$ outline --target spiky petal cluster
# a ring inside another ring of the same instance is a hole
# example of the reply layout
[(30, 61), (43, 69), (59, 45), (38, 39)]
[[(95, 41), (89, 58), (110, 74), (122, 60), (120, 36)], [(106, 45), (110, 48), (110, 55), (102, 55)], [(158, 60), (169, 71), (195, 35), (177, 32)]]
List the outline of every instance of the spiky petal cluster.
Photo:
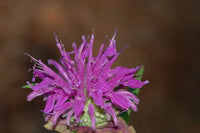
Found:
[[(46, 101), (46, 105), (43, 111), (45, 115), (46, 121), (51, 119), (53, 124), (56, 124), (58, 120), (62, 118), (66, 119), (66, 124), (69, 125), (71, 124), (71, 116), (76, 120), (74, 124), (78, 124), (83, 121), (81, 121), (81, 116), (86, 113), (90, 114), (91, 122), (91, 127), (94, 131), (95, 129), (96, 118), (95, 117), (96, 107), (100, 108), (107, 116), (111, 117), (113, 121), (115, 126), (117, 126), (118, 122), (115, 110), (116, 107), (121, 111), (125, 111), (131, 108), (135, 111), (137, 111), (136, 103), (137, 105), (139, 102), (139, 100), (136, 96), (125, 89), (126, 87), (137, 88), (141, 88), (145, 84), (149, 82), (147, 81), (142, 82), (134, 78), (134, 74), (140, 67), (133, 68), (117, 67), (111, 70), (111, 66), (114, 62), (120, 53), (121, 52), (117, 52), (116, 47), (115, 34), (110, 41), (108, 47), (105, 47), (105, 43), (101, 45), (98, 55), (95, 57), (92, 56), (92, 50), (94, 39), (93, 33), (88, 43), (83, 35), (82, 39), (83, 41), (79, 48), (74, 42), (73, 47), (74, 51), (70, 52), (66, 52), (62, 43), (56, 37), (57, 45), (61, 53), (60, 64), (54, 60), (48, 60), (48, 64), (54, 66), (58, 71), (58, 73), (54, 71), (40, 60), (36, 60), (36, 59), (30, 56), (35, 63), (35, 65), (33, 68), (33, 77), (32, 81), (35, 82), (36, 77), (43, 80), (41, 82), (33, 86), (28, 82), (27, 82), (31, 87), (33, 91), (29, 94), (27, 99), (29, 101), (38, 96), (43, 95)], [(70, 59), (72, 54), (74, 54), (74, 60)], [(85, 104), (89, 101), (93, 101), (88, 104)], [(87, 108), (87, 112), (83, 109)]]

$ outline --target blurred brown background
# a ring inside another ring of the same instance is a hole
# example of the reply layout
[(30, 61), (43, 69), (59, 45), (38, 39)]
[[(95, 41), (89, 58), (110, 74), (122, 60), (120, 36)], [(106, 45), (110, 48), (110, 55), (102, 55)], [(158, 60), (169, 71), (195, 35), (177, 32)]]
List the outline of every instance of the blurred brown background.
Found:
[(26, 80), (31, 80), (32, 73), (27, 72), (32, 65), (28, 57), (24, 56), (25, 51), (36, 57), (41, 59), (45, 62), (49, 58), (59, 59), (59, 53), (56, 47), (53, 32), (55, 32), (63, 41), (67, 50), (72, 50), (71, 46), (72, 42), (81, 43), (81, 35), (90, 35), (93, 27), (95, 30), (95, 52), (103, 40), (107, 34), (111, 38), (116, 27), (118, 28), (117, 39), (117, 47), (120, 49), (127, 45), (131, 46), (124, 51), (120, 56), (114, 66), (120, 65), (130, 67), (141, 65), (145, 65), (144, 79), (149, 79), (150, 83), (142, 88), (139, 97), (141, 101), (139, 105), (139, 111), (132, 114), (131, 123), (135, 128), (138, 133), (196, 133), (200, 132), (200, 83), (199, 79), (200, 73), (200, 53), (199, 49), (200, 41), (200, 1), (198, 0), (131, 0), (86, 0), (82, 1), (62, 0), (55, 1), (45, 0), (41, 1), (33, 0), (0, 0), (0, 133), (54, 133), (56, 132), (44, 130), (43, 126), (44, 122), (41, 110), (43, 109), (44, 105), (41, 98), (37, 98), (30, 102), (26, 102), (26, 97), (31, 91), (20, 87), (25, 84)]

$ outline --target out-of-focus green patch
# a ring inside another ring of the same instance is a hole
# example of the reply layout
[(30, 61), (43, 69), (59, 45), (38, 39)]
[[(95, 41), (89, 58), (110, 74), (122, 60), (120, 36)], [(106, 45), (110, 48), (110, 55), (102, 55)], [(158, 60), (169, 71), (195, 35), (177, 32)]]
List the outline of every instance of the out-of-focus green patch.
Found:
[[(27, 85), (22, 86), (22, 88), (26, 88), (31, 89), (30, 85), (26, 84)], [(34, 86), (38, 83), (31, 83), (32, 86)]]
[[(131, 109), (127, 110), (129, 111), (123, 112), (120, 114), (118, 115), (123, 118), (127, 125), (128, 123), (129, 125), (130, 117)], [(144, 72), (144, 67), (140, 68), (136, 73), (135, 76), (138, 76), (136, 78), (137, 80), (141, 80), (142, 78), (142, 76)], [(128, 92), (129, 91), (135, 95), (137, 96), (139, 92), (139, 88), (128, 88)]]

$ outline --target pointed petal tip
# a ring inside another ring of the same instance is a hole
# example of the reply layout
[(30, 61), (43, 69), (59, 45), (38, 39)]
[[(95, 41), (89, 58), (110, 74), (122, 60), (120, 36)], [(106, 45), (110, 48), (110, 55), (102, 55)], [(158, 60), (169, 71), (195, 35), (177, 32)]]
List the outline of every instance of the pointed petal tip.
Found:
[(134, 101), (136, 104), (139, 104), (140, 100), (138, 99)]
[(94, 33), (95, 35), (94, 31), (94, 28), (92, 28), (91, 40), (92, 39), (94, 39)]
[(133, 111), (137, 112), (138, 110), (137, 106), (133, 103), (130, 103), (130, 107)]
[(56, 45), (61, 52), (62, 47), (61, 49), (61, 44), (57, 41)]
[(27, 97), (27, 101), (30, 102), (33, 98), (28, 95)]
[(145, 66), (137, 66), (135, 69), (139, 70), (140, 69), (144, 67)]
[(125, 47), (120, 50), (118, 54), (121, 54), (126, 48), (130, 47), (130, 45), (126, 45)]
[(112, 40), (116, 40), (115, 39), (117, 32), (118, 28), (116, 28), (113, 35)]
[(145, 80), (147, 81), (143, 81), (143, 83), (144, 85), (149, 83), (149, 80)]
[(24, 55), (25, 55), (31, 58), (31, 59), (35, 59), (36, 60), (34, 57), (27, 53), (24, 53)]
[(55, 38), (57, 39), (57, 36), (55, 32), (53, 32)]
[(24, 55), (29, 56), (29, 54), (28, 53), (24, 53)]
[(25, 82), (30, 86), (31, 89), (33, 89), (33, 88), (32, 84), (28, 81)]
[(55, 32), (53, 32), (54, 36), (55, 39), (58, 44), (59, 42), (58, 37)]
[(82, 35), (82, 41), (85, 42), (86, 40), (85, 41), (85, 37), (86, 36)]

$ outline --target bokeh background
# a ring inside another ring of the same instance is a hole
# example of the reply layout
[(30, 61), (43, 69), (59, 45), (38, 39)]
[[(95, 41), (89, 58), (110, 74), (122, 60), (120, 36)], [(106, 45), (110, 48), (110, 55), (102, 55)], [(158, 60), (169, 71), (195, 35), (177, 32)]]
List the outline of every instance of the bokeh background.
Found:
[(58, 60), (60, 55), (56, 47), (53, 32), (55, 32), (64, 43), (67, 50), (72, 50), (71, 45), (74, 42), (80, 44), (82, 35), (90, 35), (93, 27), (95, 31), (95, 48), (96, 54), (100, 44), (104, 41), (106, 35), (111, 38), (114, 32), (115, 28), (118, 28), (117, 39), (117, 48), (120, 49), (127, 45), (131, 45), (120, 56), (114, 66), (120, 65), (128, 67), (134, 67), (140, 65), (145, 65), (145, 71), (143, 79), (147, 79), (151, 82), (142, 88), (139, 95), (141, 101), (139, 105), (139, 111), (131, 114), (131, 125), (133, 125), (138, 133), (196, 133), (200, 132), (200, 83), (199, 79), (200, 71), (200, 1), (198, 0), (105, 0), (86, 0), (82, 1), (62, 0), (55, 1), (47, 0), (0, 0), (0, 133), (56, 133), (53, 131), (48, 131), (43, 128), (44, 122), (41, 110), (43, 109), (44, 105), (42, 98), (37, 98), (30, 102), (26, 102), (26, 96), (32, 91), (20, 88), (27, 80), (31, 80), (32, 73), (27, 72), (32, 65), (29, 58), (24, 55), (26, 51), (35, 57), (46, 62), (49, 57)]

